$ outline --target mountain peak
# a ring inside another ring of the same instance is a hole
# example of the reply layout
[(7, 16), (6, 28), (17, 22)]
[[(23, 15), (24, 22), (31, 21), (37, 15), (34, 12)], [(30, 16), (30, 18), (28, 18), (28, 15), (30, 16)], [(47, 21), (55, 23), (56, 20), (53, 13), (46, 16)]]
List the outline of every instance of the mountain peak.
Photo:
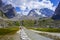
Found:
[(36, 16), (34, 17), (40, 16), (35, 12), (37, 11), (34, 11), (38, 9), (33, 9), (29, 11), (31, 12), (28, 13), (28, 16)]
[(34, 9), (30, 10), (30, 13), (29, 11), (28, 16), (32, 16), (39, 17), (51, 17), (54, 13), (55, 12), (47, 8), (43, 8), (41, 9)]
[(40, 12), (48, 17), (51, 17), (54, 13), (54, 11), (50, 9), (46, 8), (42, 8), (41, 10), (40, 8)]

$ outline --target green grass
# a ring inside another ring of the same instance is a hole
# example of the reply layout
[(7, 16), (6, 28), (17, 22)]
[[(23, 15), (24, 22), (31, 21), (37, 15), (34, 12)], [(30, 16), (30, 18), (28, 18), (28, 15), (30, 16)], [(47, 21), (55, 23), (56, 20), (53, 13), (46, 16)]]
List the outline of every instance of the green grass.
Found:
[(19, 30), (19, 27), (14, 27), (10, 28), (0, 28), (0, 35), (6, 35), (9, 34), (7, 35), (14, 34)]
[(50, 32), (55, 32), (60, 33), (60, 28), (34, 28), (32, 27), (27, 29), (31, 29), (39, 31)]

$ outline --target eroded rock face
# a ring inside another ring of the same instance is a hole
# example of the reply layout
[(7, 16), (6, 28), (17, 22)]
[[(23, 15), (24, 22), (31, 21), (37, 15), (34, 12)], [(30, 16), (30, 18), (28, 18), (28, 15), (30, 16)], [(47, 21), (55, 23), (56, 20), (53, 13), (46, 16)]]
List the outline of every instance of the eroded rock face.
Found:
[(60, 3), (59, 3), (55, 11), (55, 14), (60, 15)]
[(7, 18), (11, 18), (15, 17), (16, 10), (15, 9), (11, 4), (7, 5), (4, 5), (6, 6), (2, 8), (2, 10), (4, 14)]
[(0, 11), (2, 11), (4, 15), (8, 18), (12, 18), (15, 17), (16, 13), (16, 11), (14, 7), (10, 4), (7, 4), (5, 5), (2, 0), (0, 0)]
[(55, 13), (52, 18), (52, 19), (56, 20), (60, 20), (60, 3), (59, 3), (55, 11)]
[(0, 0), (0, 7), (2, 7), (2, 3), (3, 5), (2, 1), (3, 0)]

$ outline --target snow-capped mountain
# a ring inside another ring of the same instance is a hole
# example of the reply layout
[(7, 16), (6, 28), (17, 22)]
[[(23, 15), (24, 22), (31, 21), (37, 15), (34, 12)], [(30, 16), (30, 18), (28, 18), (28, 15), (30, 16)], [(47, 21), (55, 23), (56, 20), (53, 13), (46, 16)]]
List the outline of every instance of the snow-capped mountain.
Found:
[(43, 14), (48, 17), (51, 17), (54, 13), (54, 11), (47, 8), (42, 8), (44, 9), (40, 9), (39, 13), (40, 11), (42, 15)]
[(54, 13), (55, 12), (47, 8), (43, 8), (41, 9), (32, 9), (28, 14), (28, 16), (40, 17), (40, 18), (45, 17), (51, 17)]
[(44, 18), (42, 19), (46, 18), (49, 18), (51, 15), (52, 17), (53, 11), (47, 8), (42, 8), (44, 9), (33, 9), (29, 11), (28, 15), (24, 15), (20, 17), (20, 20), (28, 19), (37, 20)]
[(33, 9), (29, 11), (28, 15), (24, 15), (20, 16), (20, 20), (25, 20), (30, 19), (34, 20), (45, 19), (51, 18), (51, 17), (54, 13), (55, 12), (47, 8), (43, 8), (41, 9)]
[(28, 16), (32, 16), (37, 17), (39, 16), (36, 11), (37, 11), (37, 9), (33, 9), (29, 11), (31, 12), (28, 13)]

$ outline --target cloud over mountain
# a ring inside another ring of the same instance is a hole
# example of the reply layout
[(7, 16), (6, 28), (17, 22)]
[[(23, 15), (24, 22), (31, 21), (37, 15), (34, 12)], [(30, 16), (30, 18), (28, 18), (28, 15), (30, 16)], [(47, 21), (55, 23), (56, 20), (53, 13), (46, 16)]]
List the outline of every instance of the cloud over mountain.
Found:
[[(47, 8), (52, 10), (55, 11), (56, 6), (53, 6), (53, 3), (52, 4), (50, 0), (3, 0), (3, 2), (9, 3), (8, 4), (12, 4), (14, 7), (19, 7), (23, 11), (23, 14), (24, 14), (24, 12), (27, 14), (31, 9), (37, 8), (37, 9), (41, 9), (41, 8)], [(27, 10), (26, 12), (25, 10)], [(27, 9), (26, 8), (27, 8)], [(21, 12), (20, 13), (21, 13)]]

